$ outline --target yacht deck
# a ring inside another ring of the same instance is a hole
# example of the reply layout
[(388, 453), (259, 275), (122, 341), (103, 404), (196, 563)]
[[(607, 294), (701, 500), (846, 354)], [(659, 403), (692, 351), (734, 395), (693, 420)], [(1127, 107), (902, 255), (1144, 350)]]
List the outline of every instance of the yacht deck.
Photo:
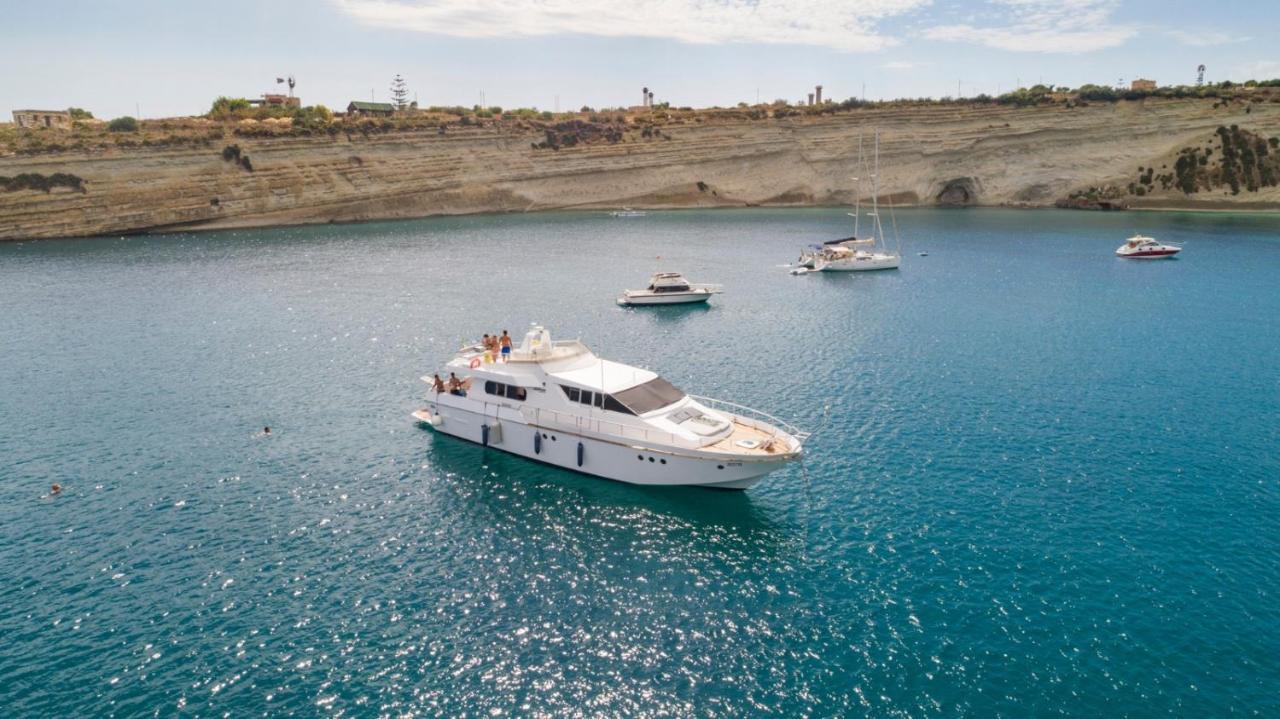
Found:
[[(735, 419), (733, 423), (733, 430), (728, 436), (712, 444), (706, 446), (706, 449), (723, 452), (751, 456), (764, 456), (780, 454), (787, 452), (788, 448), (786, 440), (781, 436), (777, 436), (769, 432), (745, 424)], [(739, 441), (753, 441), (757, 443), (754, 447), (745, 447), (738, 444)]]

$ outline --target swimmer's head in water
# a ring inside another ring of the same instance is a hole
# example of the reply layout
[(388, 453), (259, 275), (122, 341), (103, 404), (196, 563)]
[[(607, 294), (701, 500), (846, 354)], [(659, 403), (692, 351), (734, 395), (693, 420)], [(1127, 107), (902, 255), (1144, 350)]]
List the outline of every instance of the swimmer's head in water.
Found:
[(61, 488), (60, 484), (54, 483), (51, 488), (51, 493), (56, 494), (60, 493), (62, 488)]
[(263, 431), (264, 434), (270, 434), (271, 430), (269, 426), (264, 426)]

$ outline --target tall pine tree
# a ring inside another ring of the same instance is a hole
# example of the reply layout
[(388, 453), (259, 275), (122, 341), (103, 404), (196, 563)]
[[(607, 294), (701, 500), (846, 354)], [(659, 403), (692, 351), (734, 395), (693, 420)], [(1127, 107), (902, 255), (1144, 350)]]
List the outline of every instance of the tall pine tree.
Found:
[(407, 105), (408, 92), (405, 80), (398, 74), (393, 79), (390, 90), (392, 98), (395, 104), (400, 110), (404, 110)]

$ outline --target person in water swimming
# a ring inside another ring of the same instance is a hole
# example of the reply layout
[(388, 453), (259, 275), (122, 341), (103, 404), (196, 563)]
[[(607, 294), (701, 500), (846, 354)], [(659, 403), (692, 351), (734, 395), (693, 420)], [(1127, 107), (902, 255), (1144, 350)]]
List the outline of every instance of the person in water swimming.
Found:
[(51, 485), (50, 496), (55, 496), (60, 494), (62, 490), (61, 484), (55, 483)]

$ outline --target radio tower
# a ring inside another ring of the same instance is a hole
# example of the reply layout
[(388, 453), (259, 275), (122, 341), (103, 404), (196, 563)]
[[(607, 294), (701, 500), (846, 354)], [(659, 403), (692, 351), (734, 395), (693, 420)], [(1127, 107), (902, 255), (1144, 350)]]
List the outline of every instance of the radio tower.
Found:
[(1204, 76), (1206, 68), (1204, 64), (1199, 64), (1197, 71), (1197, 87), (1203, 86), (1204, 80)]

